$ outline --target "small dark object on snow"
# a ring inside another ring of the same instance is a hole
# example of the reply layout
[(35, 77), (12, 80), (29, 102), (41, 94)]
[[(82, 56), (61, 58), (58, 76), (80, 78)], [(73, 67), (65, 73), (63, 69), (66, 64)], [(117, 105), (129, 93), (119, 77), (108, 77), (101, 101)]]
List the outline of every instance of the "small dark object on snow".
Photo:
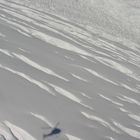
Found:
[(54, 128), (52, 128), (51, 132), (49, 134), (45, 134), (43, 135), (43, 139), (45, 139), (47, 137), (59, 134), (61, 133), (61, 129), (59, 128), (57, 128), (57, 127), (59, 123), (57, 123)]

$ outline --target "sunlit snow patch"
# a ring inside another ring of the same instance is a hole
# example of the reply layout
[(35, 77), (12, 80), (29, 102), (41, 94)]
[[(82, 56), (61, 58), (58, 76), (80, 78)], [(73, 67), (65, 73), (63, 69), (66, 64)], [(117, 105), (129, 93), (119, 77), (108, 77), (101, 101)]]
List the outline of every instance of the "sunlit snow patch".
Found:
[(127, 85), (122, 83), (121, 86), (133, 92), (138, 93), (140, 92), (140, 91), (134, 88), (131, 88), (131, 87)]
[(75, 74), (70, 74), (77, 79), (81, 80), (82, 81), (87, 82), (89, 81)]
[(3, 138), (7, 140), (37, 140), (27, 132), (19, 127), (7, 121), (4, 121), (4, 122), (0, 124), (0, 136), (1, 134)]
[(1, 49), (0, 47), (0, 52), (8, 56), (13, 57), (9, 51), (4, 49)]
[(30, 112), (31, 115), (41, 120), (46, 123), (51, 127), (53, 127), (53, 124), (47, 119), (45, 119), (47, 118), (43, 116), (32, 112)]
[(17, 57), (17, 58), (21, 60), (27, 64), (41, 71), (50, 75), (52, 75), (66, 81), (67, 81), (69, 80), (57, 74), (51, 70), (43, 66), (42, 66), (35, 62), (24, 56), (20, 54), (13, 53), (13, 55)]
[(84, 107), (90, 109), (91, 110), (95, 110), (90, 106), (87, 105), (81, 102), (83, 101), (77, 97), (73, 94), (66, 90), (60, 87), (50, 83), (47, 83), (54, 88), (58, 93), (64, 96), (73, 101), (78, 103)]
[(2, 38), (6, 37), (4, 34), (0, 33), (0, 37)]
[(113, 60), (101, 57), (95, 57), (96, 60), (97, 58), (97, 60), (105, 65), (110, 67), (118, 71), (119, 71), (124, 74), (136, 80), (140, 81), (140, 79), (138, 75), (131, 70), (125, 66), (114, 61)]
[(23, 73), (19, 72), (7, 67), (0, 64), (0, 68), (4, 69), (8, 71), (21, 77), (25, 79), (31, 83), (37, 86), (46, 91), (50, 94), (54, 95), (54, 93), (52, 93), (50, 89), (45, 85), (42, 83), (38, 81)]
[(83, 140), (75, 136), (69, 134), (65, 134), (69, 140)]
[(129, 117), (139, 122), (140, 122), (140, 114), (139, 116), (134, 114), (128, 114)]
[(135, 104), (139, 106), (140, 106), (140, 102), (137, 100), (127, 96), (121, 95), (122, 96), (117, 96), (117, 98), (125, 102), (132, 103), (130, 104)]
[(106, 139), (111, 140), (116, 140), (114, 138), (109, 136), (105, 136)]
[(115, 85), (119, 85), (118, 84), (112, 81), (105, 77), (100, 74), (99, 74), (95, 71), (91, 69), (87, 68), (84, 68), (84, 69), (93, 75), (95, 75), (95, 76), (100, 78), (106, 81)]
[(101, 94), (99, 94), (99, 96), (108, 101), (114, 104), (119, 106), (123, 106), (124, 105), (111, 99)]
[(81, 103), (81, 100), (77, 97), (71, 93), (60, 87), (50, 83), (48, 84), (53, 87), (58, 93), (72, 100), (73, 101), (78, 102), (76, 103)]
[(128, 75), (133, 74), (133, 72), (129, 69), (122, 65), (110, 59), (105, 58), (101, 57), (96, 57), (97, 60), (106, 65), (110, 67), (119, 71)]
[(121, 133), (119, 131), (112, 126), (110, 125), (112, 124), (110, 124), (101, 118), (97, 117), (98, 116), (91, 115), (85, 112), (81, 112), (82, 115), (91, 120), (95, 121), (108, 128), (117, 133)]
[(36, 139), (24, 130), (17, 126), (12, 124), (13, 123), (11, 123), (7, 121), (5, 121), (5, 123), (11, 130), (16, 137), (20, 140), (36, 140)]
[(91, 97), (86, 94), (82, 92), (81, 91), (81, 95), (84, 97), (89, 98), (87, 99), (92, 99), (92, 97)]
[(126, 133), (130, 136), (135, 138), (140, 139), (140, 132), (137, 131), (133, 129), (128, 128), (124, 126), (119, 123), (114, 121), (115, 122), (113, 122), (115, 126), (122, 130), (122, 131)]
[(32, 36), (33, 36), (37, 38), (53, 45), (56, 47), (60, 47), (59, 48), (74, 52), (80, 54), (92, 57), (92, 54), (89, 53), (75, 46), (74, 46), (67, 42), (63, 40), (61, 40), (57, 38), (53, 37), (41, 32), (34, 30), (31, 31)]

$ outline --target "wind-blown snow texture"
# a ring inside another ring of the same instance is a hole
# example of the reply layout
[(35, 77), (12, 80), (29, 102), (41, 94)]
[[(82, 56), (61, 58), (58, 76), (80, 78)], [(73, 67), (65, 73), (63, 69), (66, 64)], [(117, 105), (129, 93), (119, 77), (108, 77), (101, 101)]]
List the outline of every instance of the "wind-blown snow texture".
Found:
[[(43, 0), (39, 2), (34, 1), (14, 1), (0, 0), (0, 123), (0, 140), (42, 140), (43, 134), (48, 134), (51, 130), (41, 128), (48, 127), (54, 127), (57, 122), (59, 122), (59, 127), (62, 131), (61, 135), (45, 138), (52, 140), (111, 140), (129, 140), (140, 139), (140, 51), (140, 46), (136, 44), (139, 31), (135, 32), (135, 36), (125, 36), (128, 31), (128, 27), (133, 27), (132, 24), (124, 28), (120, 26), (120, 31), (125, 30), (122, 38), (117, 38), (106, 32), (112, 31), (118, 33), (115, 23), (117, 23), (115, 19), (111, 21), (110, 25), (100, 22), (99, 27), (101, 27), (98, 33), (96, 26), (91, 28), (83, 26), (79, 23), (84, 19), (84, 15), (77, 17), (77, 24), (72, 22), (77, 15), (73, 13), (73, 20), (71, 21), (56, 15), (55, 11), (60, 11), (64, 8), (58, 3), (53, 1), (49, 1), (49, 8), (45, 11), (41, 11), (36, 8), (38, 4), (42, 10), (46, 3), (43, 6)], [(93, 7), (103, 10), (102, 7), (107, 8), (106, 3), (101, 7), (93, 0)], [(68, 15), (69, 9), (63, 11), (68, 19), (72, 19)], [(109, 26), (105, 30), (101, 30), (105, 25)], [(92, 20), (96, 19), (99, 23), (98, 18), (93, 16)], [(121, 25), (125, 25), (125, 20), (123, 20)], [(134, 33), (133, 28), (129, 35)], [(134, 44), (133, 37), (136, 39)], [(120, 10), (115, 9), (117, 13)], [(77, 9), (76, 5), (73, 9)], [(66, 0), (62, 2), (65, 4)], [(120, 16), (119, 13), (116, 18)], [(134, 30), (139, 26), (138, 24)], [(111, 12), (111, 14), (117, 14)], [(91, 15), (86, 13), (86, 15)]]

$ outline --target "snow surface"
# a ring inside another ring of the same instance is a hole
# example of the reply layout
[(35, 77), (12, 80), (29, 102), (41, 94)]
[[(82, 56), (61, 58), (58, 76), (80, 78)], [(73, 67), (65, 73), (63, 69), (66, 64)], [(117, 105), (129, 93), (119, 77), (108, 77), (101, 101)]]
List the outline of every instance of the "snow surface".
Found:
[(44, 135), (49, 133), (57, 126), (61, 130), (60, 134), (45, 138), (52, 140), (129, 140), (140, 139), (140, 47), (139, 43), (140, 23), (140, 13), (139, 9), (140, 5), (138, 0), (131, 1), (129, 0), (64, 0), (14, 0), (0, 0), (0, 140), (42, 140)]

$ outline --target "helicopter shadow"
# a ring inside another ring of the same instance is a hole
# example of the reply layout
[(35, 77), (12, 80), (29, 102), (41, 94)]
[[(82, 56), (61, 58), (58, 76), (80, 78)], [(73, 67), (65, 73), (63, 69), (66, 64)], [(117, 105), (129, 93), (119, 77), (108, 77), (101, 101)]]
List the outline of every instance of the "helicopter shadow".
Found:
[(59, 122), (53, 127), (45, 127), (41, 129), (51, 129), (51, 131), (47, 134), (43, 134), (43, 140), (47, 139), (49, 137), (53, 137), (54, 136), (58, 137), (62, 131), (59, 127), (58, 129)]

